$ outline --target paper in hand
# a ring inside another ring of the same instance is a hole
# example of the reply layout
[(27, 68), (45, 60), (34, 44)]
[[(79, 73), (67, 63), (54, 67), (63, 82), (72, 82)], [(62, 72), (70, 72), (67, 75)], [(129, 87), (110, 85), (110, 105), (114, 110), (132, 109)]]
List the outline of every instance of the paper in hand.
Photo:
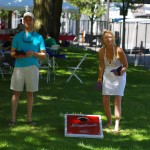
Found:
[(16, 51), (16, 55), (18, 56), (22, 55), (20, 56), (25, 56), (27, 54), (22, 50), (18, 51)]
[(112, 72), (117, 72), (118, 76), (120, 76), (121, 68), (122, 70), (122, 65), (118, 67), (119, 68), (113, 69), (110, 71)]

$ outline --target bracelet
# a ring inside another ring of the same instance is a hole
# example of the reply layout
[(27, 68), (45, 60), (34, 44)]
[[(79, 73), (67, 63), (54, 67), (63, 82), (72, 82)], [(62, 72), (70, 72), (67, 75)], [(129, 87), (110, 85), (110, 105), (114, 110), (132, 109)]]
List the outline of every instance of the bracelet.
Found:
[(98, 81), (102, 81), (102, 79), (98, 79)]

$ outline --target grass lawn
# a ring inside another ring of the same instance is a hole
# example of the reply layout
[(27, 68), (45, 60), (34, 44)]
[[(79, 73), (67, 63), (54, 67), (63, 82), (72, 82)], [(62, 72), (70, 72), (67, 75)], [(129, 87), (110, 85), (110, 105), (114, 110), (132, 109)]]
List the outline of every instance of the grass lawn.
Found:
[[(121, 134), (113, 134), (112, 132), (104, 133), (104, 139), (80, 138), (72, 138), (64, 136), (64, 116), (66, 113), (75, 114), (81, 114), (102, 115), (103, 126), (106, 122), (106, 117), (104, 116), (101, 95), (101, 93), (95, 90), (95, 86), (97, 79), (98, 62), (97, 53), (90, 50), (86, 51), (79, 49), (72, 48), (62, 50), (67, 56), (67, 60), (56, 60), (58, 64), (58, 67), (56, 71), (56, 82), (53, 81), (53, 72), (51, 72), (51, 81), (46, 84), (46, 74), (40, 81), (40, 88), (39, 92), (35, 93), (35, 100), (33, 110), (33, 119), (39, 124), (35, 127), (30, 127), (26, 125), (26, 94), (24, 91), (22, 94), (19, 102), (17, 116), (17, 123), (15, 127), (9, 129), (8, 124), (11, 114), (11, 100), (12, 92), (9, 88), (10, 84), (10, 75), (7, 75), (5, 79), (0, 78), (0, 149), (7, 150), (29, 150), (27, 149), (36, 150), (150, 150), (150, 71), (147, 70), (141, 67), (135, 67), (130, 64), (127, 73), (127, 83), (124, 98), (123, 96), (122, 107)], [(81, 58), (87, 52), (87, 58), (82, 65), (82, 70), (78, 71), (79, 77), (84, 81), (82, 85), (74, 76), (67, 84), (66, 81), (70, 74), (66, 68), (68, 66), (76, 66), (79, 62)], [(113, 99), (112, 101), (112, 113), (113, 111)]]

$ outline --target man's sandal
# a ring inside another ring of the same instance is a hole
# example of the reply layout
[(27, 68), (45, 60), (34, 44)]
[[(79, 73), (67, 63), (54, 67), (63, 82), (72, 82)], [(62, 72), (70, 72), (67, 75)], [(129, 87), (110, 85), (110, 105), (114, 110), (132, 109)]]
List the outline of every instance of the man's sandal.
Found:
[(14, 127), (15, 126), (15, 122), (14, 121), (10, 121), (8, 124), (9, 128)]
[(30, 121), (26, 123), (28, 124), (26, 125), (32, 126), (36, 126), (36, 122), (32, 121)]

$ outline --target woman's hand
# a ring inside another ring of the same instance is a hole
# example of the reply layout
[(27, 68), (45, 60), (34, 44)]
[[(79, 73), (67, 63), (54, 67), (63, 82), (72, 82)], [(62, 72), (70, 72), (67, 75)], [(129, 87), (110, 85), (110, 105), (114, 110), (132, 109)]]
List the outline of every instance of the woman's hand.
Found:
[(96, 89), (97, 90), (102, 90), (102, 81), (100, 79), (98, 82), (97, 80)]
[(113, 72), (115, 76), (120, 76), (121, 76), (121, 72), (120, 71), (120, 75), (119, 75), (117, 71), (115, 71)]
[(122, 76), (126, 71), (126, 67), (123, 67), (121, 71), (120, 72), (120, 76)]

